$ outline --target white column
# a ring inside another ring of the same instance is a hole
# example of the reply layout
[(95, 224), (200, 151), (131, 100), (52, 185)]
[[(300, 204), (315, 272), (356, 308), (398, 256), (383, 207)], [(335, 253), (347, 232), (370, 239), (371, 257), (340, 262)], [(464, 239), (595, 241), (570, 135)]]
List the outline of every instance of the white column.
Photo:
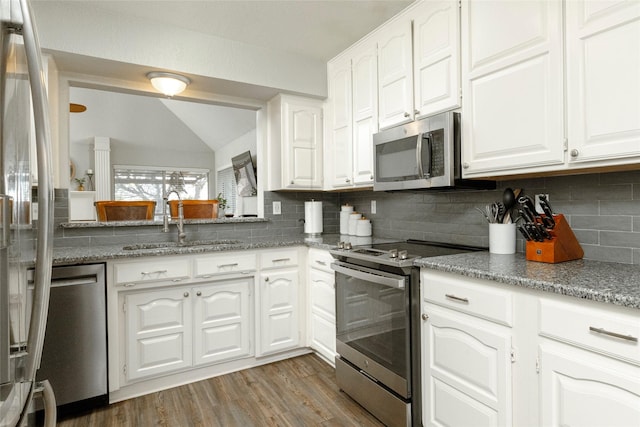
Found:
[(95, 171), (94, 182), (96, 193), (96, 201), (107, 200), (111, 200), (111, 179), (110, 144), (110, 138), (106, 137), (94, 137), (94, 163)]

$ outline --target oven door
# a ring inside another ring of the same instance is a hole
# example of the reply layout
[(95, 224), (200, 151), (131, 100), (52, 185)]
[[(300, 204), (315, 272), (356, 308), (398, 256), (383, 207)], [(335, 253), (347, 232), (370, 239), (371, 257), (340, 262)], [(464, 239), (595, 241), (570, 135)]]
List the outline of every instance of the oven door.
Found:
[(407, 400), (411, 397), (410, 380), (411, 376), (410, 353), (410, 307), (409, 276), (403, 276), (341, 262), (336, 260), (332, 266), (336, 273), (336, 348), (339, 355), (375, 381), (382, 384)]

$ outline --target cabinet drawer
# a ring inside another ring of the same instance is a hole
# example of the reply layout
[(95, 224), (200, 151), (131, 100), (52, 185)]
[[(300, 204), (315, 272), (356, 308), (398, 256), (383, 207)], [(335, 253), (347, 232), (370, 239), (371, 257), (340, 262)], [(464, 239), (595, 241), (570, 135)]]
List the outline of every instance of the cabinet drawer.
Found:
[(260, 253), (260, 261), (262, 269), (275, 268), (280, 268), (290, 266), (294, 266), (298, 264), (298, 249), (297, 248), (293, 249), (276, 250), (265, 252)]
[(308, 261), (309, 267), (322, 270), (333, 274), (333, 271), (329, 265), (333, 262), (333, 258), (329, 252), (324, 250), (315, 249), (311, 248), (308, 254)]
[(505, 290), (499, 289), (484, 281), (439, 272), (423, 271), (421, 275), (421, 283), (424, 300), (462, 312), (512, 327), (513, 317), (513, 301), (512, 294)]
[(579, 306), (574, 304), (542, 298), (540, 302), (540, 335), (552, 338), (640, 365), (640, 322), (637, 316), (622, 314), (591, 306)]
[(150, 261), (142, 261), (127, 263), (118, 263), (114, 264), (114, 277), (116, 283), (133, 283), (170, 280), (173, 281), (179, 281), (190, 277), (190, 263), (188, 259), (168, 259), (163, 257), (159, 257)]
[(197, 257), (195, 260), (194, 275), (199, 278), (206, 278), (218, 274), (241, 273), (246, 273), (255, 271), (257, 267), (256, 255), (249, 253), (226, 253), (223, 255), (213, 255)]

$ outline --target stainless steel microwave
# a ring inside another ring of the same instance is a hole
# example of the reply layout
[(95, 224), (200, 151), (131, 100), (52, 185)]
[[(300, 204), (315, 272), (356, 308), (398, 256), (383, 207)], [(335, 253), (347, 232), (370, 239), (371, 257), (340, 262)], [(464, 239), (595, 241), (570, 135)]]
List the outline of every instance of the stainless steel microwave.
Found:
[(374, 191), (383, 191), (456, 187), (495, 188), (495, 182), (461, 180), (460, 158), (460, 112), (446, 112), (403, 125), (388, 129), (373, 135), (374, 155)]

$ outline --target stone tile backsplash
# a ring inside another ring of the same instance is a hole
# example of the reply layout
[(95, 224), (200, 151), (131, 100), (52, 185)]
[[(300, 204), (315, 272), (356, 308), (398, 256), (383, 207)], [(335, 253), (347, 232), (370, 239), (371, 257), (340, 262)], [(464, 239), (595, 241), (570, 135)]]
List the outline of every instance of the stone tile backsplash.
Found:
[[(405, 239), (410, 238), (488, 247), (488, 225), (475, 208), (500, 199), (505, 187), (523, 188), (526, 195), (546, 193), (555, 212), (565, 214), (584, 250), (586, 259), (640, 264), (640, 171), (623, 172), (499, 181), (497, 190), (416, 191), (386, 192), (361, 191), (337, 193), (333, 192), (266, 192), (264, 197), (266, 222), (250, 223), (186, 225), (187, 234), (202, 239), (250, 239), (254, 241), (277, 238), (288, 239), (300, 238), (304, 231), (304, 202), (313, 199), (323, 201), (323, 226), (325, 234), (339, 233), (339, 211), (342, 204), (349, 203), (372, 220), (374, 235), (379, 237)], [(161, 226), (143, 227), (117, 227), (65, 229), (56, 226), (54, 246), (76, 246), (110, 244), (123, 244), (156, 241), (172, 241), (175, 237), (173, 227), (170, 233), (162, 233)], [(55, 217), (56, 224), (67, 221), (67, 190), (56, 190)], [(273, 215), (272, 201), (281, 201), (282, 215)], [(524, 251), (524, 241), (518, 236), (518, 251)], [(377, 213), (371, 214), (371, 200), (376, 200)]]

